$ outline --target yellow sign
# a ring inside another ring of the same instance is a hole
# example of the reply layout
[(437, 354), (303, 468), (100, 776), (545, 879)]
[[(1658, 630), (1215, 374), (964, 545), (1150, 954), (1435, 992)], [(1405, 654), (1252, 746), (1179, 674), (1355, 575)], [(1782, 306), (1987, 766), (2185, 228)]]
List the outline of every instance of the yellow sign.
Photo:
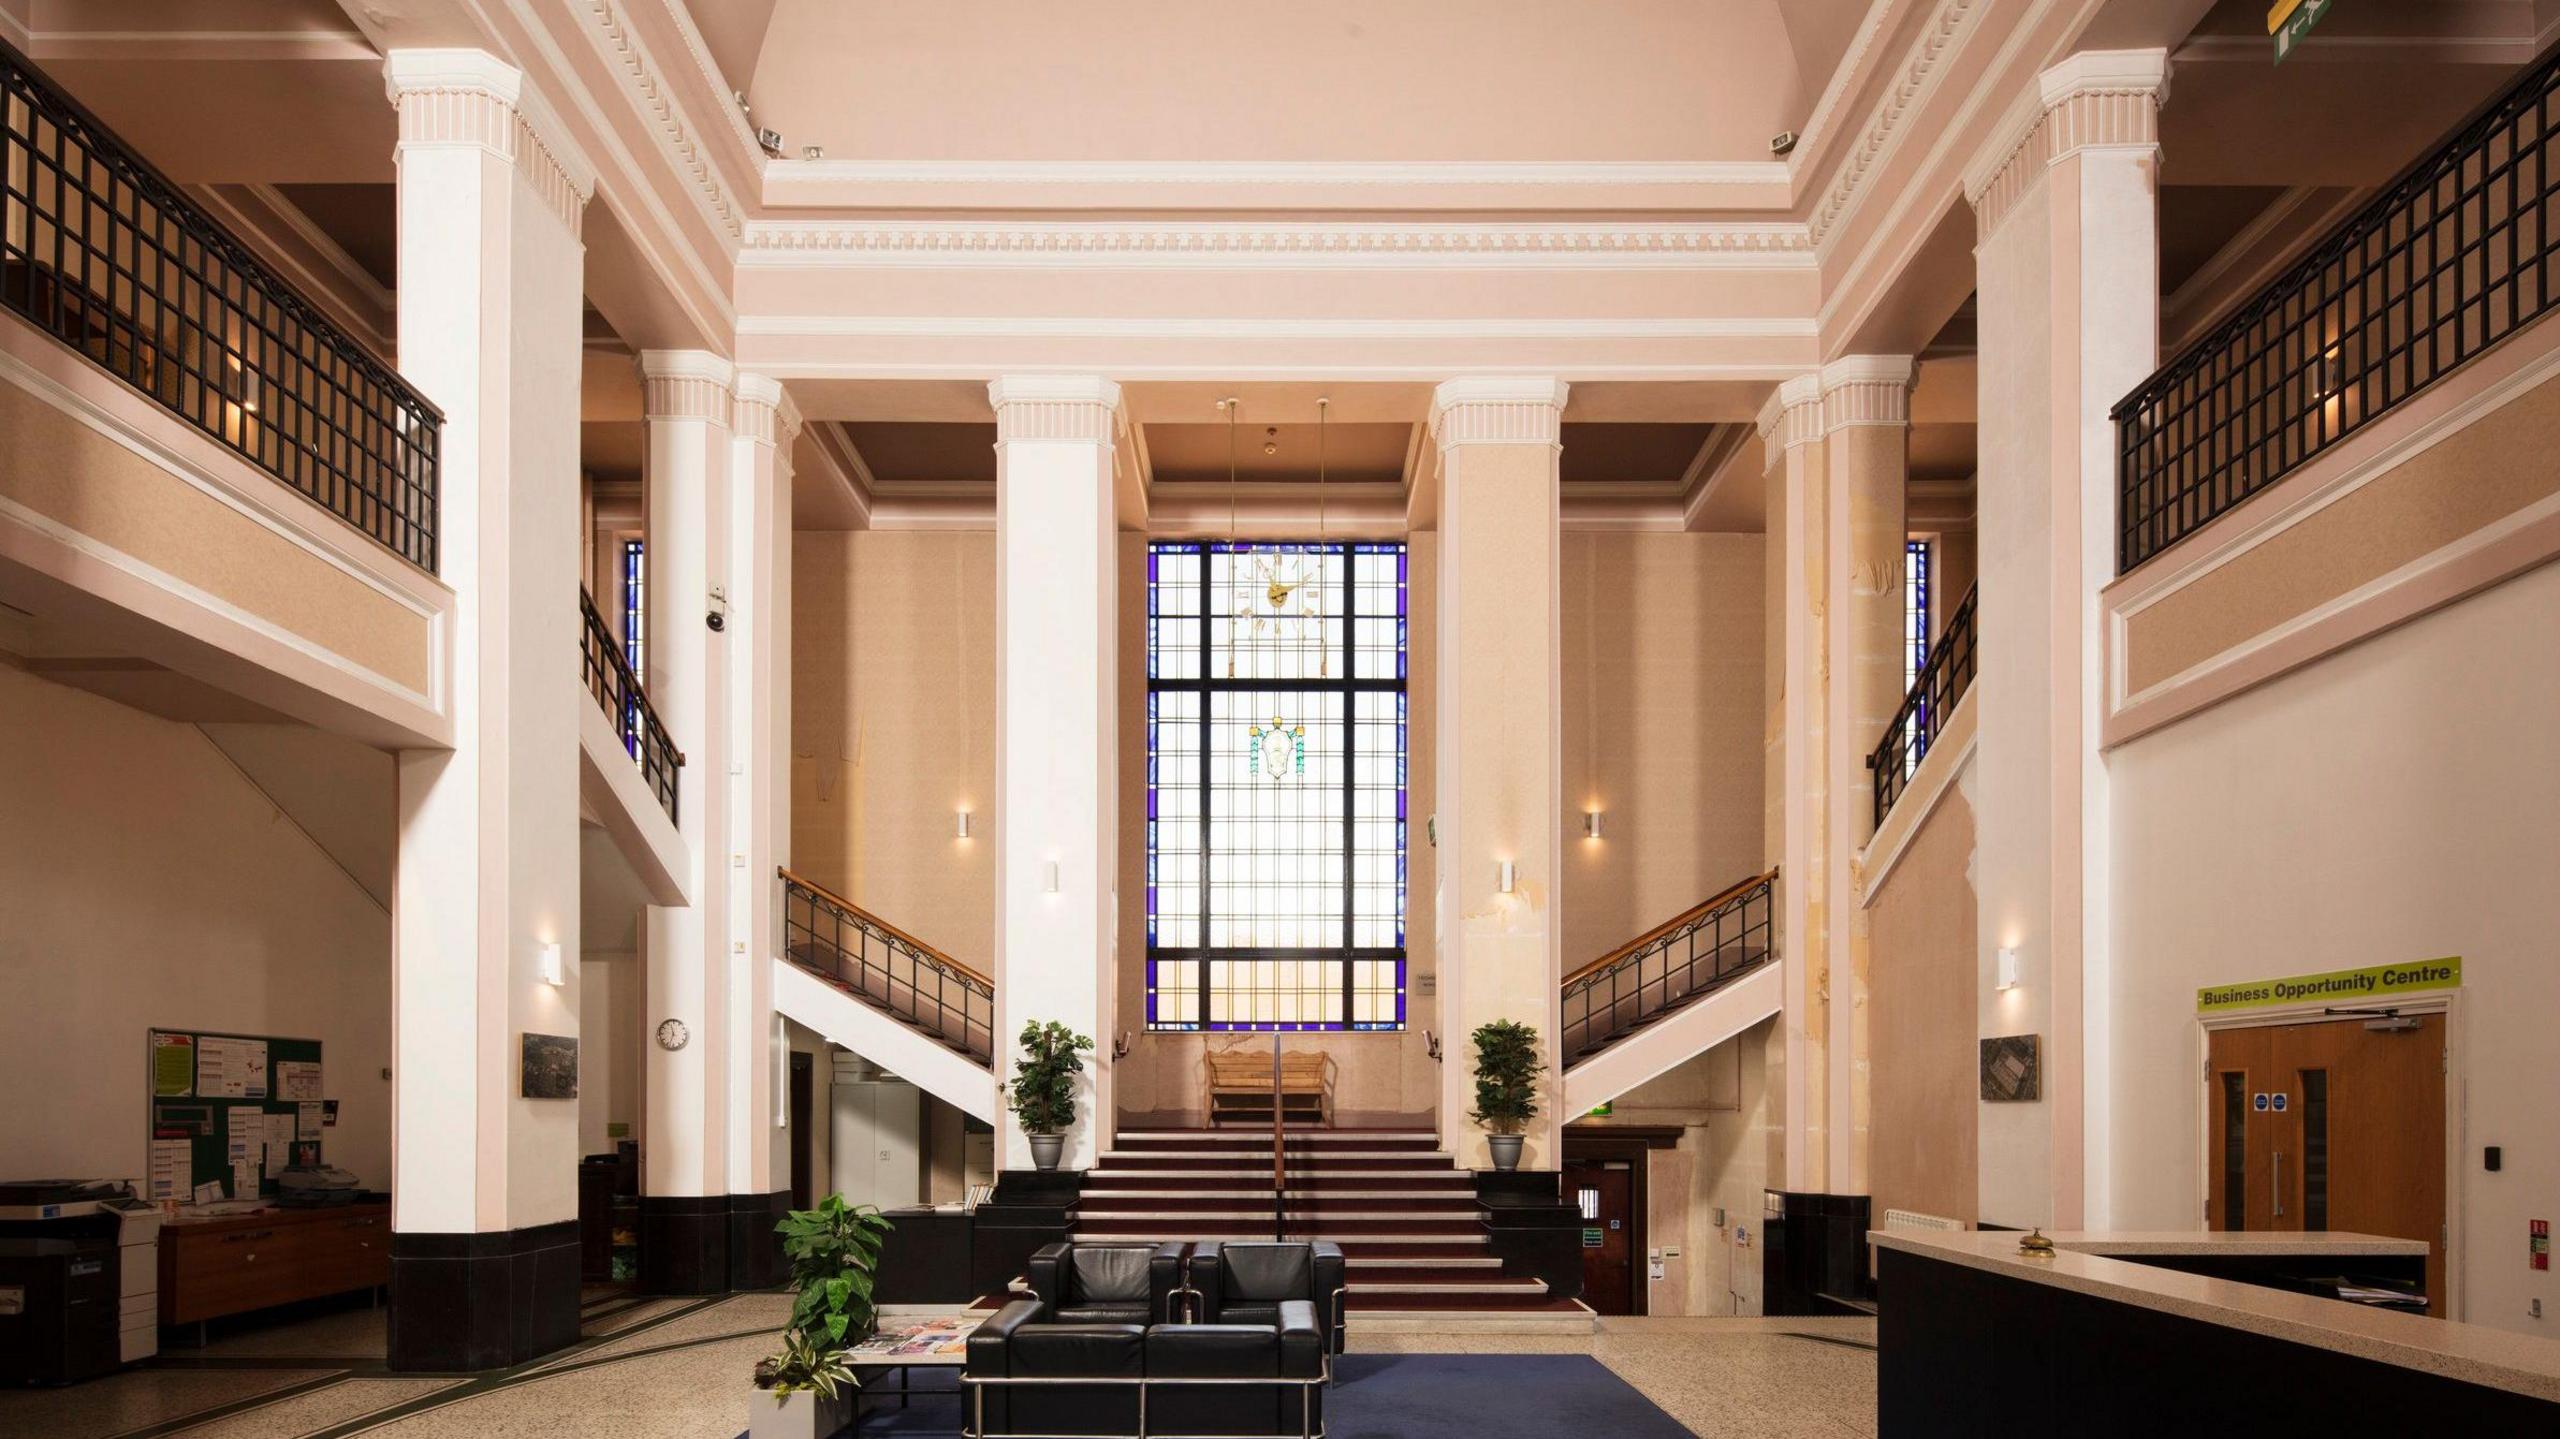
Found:
[(2206, 987), (2197, 990), (2197, 1011), (2206, 1014), (2269, 1006), (2318, 1003), (2353, 1005), (2385, 995), (2460, 988), (2462, 959), (2454, 957)]
[(2277, 0), (2268, 13), (2267, 31), (2272, 36), (2279, 31), (2287, 18), (2302, 5), (2303, 0)]

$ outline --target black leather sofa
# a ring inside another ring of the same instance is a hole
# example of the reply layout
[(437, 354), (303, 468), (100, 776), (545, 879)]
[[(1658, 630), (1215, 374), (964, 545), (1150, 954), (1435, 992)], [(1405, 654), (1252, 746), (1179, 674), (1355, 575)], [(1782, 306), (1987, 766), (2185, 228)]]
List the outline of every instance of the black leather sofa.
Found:
[(1322, 1392), (1332, 1369), (1323, 1331), (1311, 1302), (1293, 1299), (1275, 1306), (1274, 1323), (1260, 1325), (1063, 1323), (1038, 1299), (1014, 1300), (970, 1335), (963, 1372), (965, 1433), (974, 1439), (1002, 1436), (1129, 1436), (1133, 1439), (1176, 1439), (1180, 1436), (1323, 1435)]
[(1171, 1306), (1181, 1284), (1182, 1243), (1080, 1243), (1061, 1241), (1041, 1247), (1029, 1259), (1026, 1277), (1034, 1295), (1050, 1310), (1050, 1323), (1147, 1325), (1176, 1319)]
[(1327, 1241), (1203, 1241), (1194, 1248), (1189, 1261), (1188, 1290), (1196, 1320), (1209, 1324), (1273, 1324), (1280, 1303), (1300, 1299), (1313, 1304), (1327, 1333), (1329, 1352), (1343, 1353), (1344, 1328), (1345, 1259), (1338, 1245)]

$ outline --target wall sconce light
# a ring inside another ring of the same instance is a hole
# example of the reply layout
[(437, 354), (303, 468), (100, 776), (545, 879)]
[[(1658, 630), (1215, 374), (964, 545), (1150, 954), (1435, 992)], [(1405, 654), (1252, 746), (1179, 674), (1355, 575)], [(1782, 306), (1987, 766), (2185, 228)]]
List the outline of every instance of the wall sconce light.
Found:
[(1514, 861), (1507, 859), (1497, 861), (1496, 885), (1498, 894), (1516, 894), (1516, 866)]
[(1583, 817), (1583, 833), (1587, 839), (1597, 840), (1603, 837), (1603, 812), (1598, 809), (1586, 811)]
[(564, 961), (561, 946), (557, 941), (546, 941), (540, 947), (537, 963), (537, 976), (542, 982), (555, 987), (565, 985)]
[(2015, 990), (2019, 983), (2019, 952), (2014, 946), (2003, 946), (1997, 950), (1995, 970), (1995, 986), (1999, 991)]
[(2345, 379), (2343, 351), (2341, 347), (2333, 346), (2323, 352), (2319, 375), (2319, 398), (2326, 399), (2337, 397), (2343, 391)]
[(965, 840), (971, 838), (972, 826), (972, 813), (966, 809), (956, 810), (955, 827), (955, 838)]
[(1059, 861), (1052, 859), (1045, 862), (1045, 872), (1044, 889), (1047, 893), (1056, 894), (1061, 892), (1061, 871)]

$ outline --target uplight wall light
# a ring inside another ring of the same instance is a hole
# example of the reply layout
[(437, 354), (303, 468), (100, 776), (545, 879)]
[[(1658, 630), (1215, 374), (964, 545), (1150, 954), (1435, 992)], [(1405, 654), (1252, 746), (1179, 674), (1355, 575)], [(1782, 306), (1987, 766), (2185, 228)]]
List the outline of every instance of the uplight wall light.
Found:
[(1999, 991), (2015, 990), (2019, 983), (2019, 953), (2015, 946), (2003, 946), (1996, 951), (1995, 986)]
[(1516, 893), (1516, 866), (1514, 861), (1507, 859), (1497, 861), (1497, 892), (1506, 895)]
[(1595, 809), (1584, 812), (1583, 818), (1583, 833), (1587, 839), (1597, 840), (1603, 837), (1603, 811)]
[(565, 986), (565, 969), (561, 945), (556, 941), (546, 941), (540, 947), (537, 963), (537, 976), (542, 982), (554, 986)]
[(971, 838), (972, 828), (972, 813), (964, 808), (956, 811), (955, 824), (955, 838), (965, 840)]

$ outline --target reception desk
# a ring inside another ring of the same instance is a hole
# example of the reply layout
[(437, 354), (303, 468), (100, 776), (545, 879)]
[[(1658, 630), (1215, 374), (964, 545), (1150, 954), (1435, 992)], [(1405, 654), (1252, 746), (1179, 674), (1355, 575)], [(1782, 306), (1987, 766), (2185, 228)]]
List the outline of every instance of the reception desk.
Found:
[(2197, 1270), (2275, 1265), (2298, 1272), (2408, 1262), (2424, 1245), (2358, 1234), (2201, 1233), (2057, 1233), (2053, 1256), (2022, 1256), (2015, 1231), (1874, 1231), (1878, 1289), (1878, 1412), (1882, 1435), (2202, 1433), (2411, 1435), (2560, 1432), (2560, 1341), (2378, 1309)]

